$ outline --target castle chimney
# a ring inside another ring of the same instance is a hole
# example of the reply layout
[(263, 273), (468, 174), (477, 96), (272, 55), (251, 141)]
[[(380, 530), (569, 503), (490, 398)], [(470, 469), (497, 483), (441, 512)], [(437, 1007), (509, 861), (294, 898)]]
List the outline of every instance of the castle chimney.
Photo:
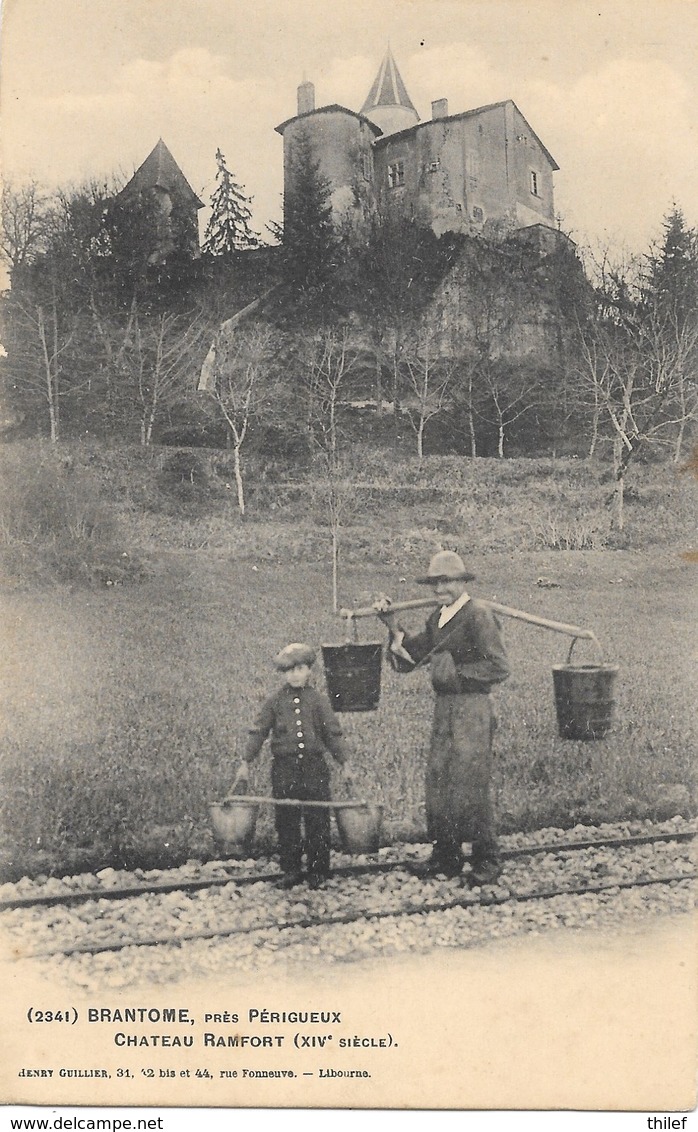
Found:
[(444, 98), (432, 101), (432, 120), (448, 117), (448, 99)]
[(314, 83), (305, 81), (299, 85), (297, 92), (297, 97), (298, 115), (306, 114), (315, 110), (315, 92)]

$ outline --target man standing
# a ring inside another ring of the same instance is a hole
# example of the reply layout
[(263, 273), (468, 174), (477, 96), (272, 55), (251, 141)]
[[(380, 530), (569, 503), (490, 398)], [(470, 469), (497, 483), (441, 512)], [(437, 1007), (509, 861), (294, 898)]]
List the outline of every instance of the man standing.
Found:
[(495, 724), (490, 695), (491, 687), (507, 679), (510, 671), (496, 618), (488, 606), (470, 597), (465, 585), (475, 578), (457, 553), (443, 550), (432, 556), (427, 574), (416, 581), (431, 586), (440, 606), (428, 619), (422, 633), (409, 635), (398, 625), (387, 598), (375, 602), (375, 610), (390, 630), (389, 660), (398, 673), (410, 671), (428, 660), (436, 698), (426, 776), (427, 834), (434, 845), (426, 870), (426, 875), (444, 874), (449, 877), (460, 875), (464, 862), (462, 842), (472, 841), (470, 884), (476, 886), (495, 882), (501, 873), (491, 788), (492, 740)]

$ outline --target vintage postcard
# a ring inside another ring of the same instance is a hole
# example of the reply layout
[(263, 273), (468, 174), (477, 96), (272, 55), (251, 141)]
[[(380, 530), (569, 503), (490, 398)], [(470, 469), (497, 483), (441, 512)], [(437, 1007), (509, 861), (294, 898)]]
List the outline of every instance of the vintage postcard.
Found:
[(695, 896), (696, 391), (698, 387), (698, 4), (684, 0), (380, 0), (292, 5), (275, 0), (3, 0), (1, 49), (0, 606), (2, 610), (0, 900), (2, 975), (0, 1101), (13, 1108), (290, 1109), (633, 1113), (684, 1128), (696, 1101), (697, 986)]

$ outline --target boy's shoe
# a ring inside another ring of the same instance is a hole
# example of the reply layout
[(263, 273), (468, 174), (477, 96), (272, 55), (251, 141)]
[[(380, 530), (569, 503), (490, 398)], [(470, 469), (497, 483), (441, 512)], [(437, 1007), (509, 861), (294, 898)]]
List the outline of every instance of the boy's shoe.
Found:
[(485, 861), (474, 865), (467, 879), (471, 887), (476, 887), (495, 884), (501, 875), (502, 871), (502, 867), (495, 861)]
[(281, 889), (287, 890), (295, 887), (302, 883), (303, 879), (302, 873), (293, 872), (285, 874), (280, 880), (276, 882), (276, 886)]
[(320, 888), (331, 875), (330, 873), (324, 873), (320, 874), (310, 874), (308, 881), (309, 888), (314, 889)]

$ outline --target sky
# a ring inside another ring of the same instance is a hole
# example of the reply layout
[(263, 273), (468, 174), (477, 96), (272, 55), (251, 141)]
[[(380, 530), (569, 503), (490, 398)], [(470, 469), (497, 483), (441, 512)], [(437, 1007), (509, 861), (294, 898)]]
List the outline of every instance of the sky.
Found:
[(389, 42), (407, 88), (422, 119), (431, 117), (431, 100), (447, 97), (451, 114), (511, 97), (559, 164), (555, 179), (555, 206), (564, 230), (583, 246), (645, 250), (661, 233), (662, 218), (676, 201), (691, 225), (698, 225), (698, 0), (363, 0), (45, 0), (3, 0), (0, 33), (0, 159), (5, 180), (35, 179), (49, 186), (117, 175), (128, 178), (162, 136), (196, 192), (207, 202), (214, 187), (216, 149), (220, 146), (238, 183), (252, 197), (255, 228), (269, 239), (266, 224), (280, 219), (282, 186), (282, 140), (273, 127), (296, 113), (296, 87), (305, 77), (316, 84), (316, 106), (335, 102), (359, 111)]

